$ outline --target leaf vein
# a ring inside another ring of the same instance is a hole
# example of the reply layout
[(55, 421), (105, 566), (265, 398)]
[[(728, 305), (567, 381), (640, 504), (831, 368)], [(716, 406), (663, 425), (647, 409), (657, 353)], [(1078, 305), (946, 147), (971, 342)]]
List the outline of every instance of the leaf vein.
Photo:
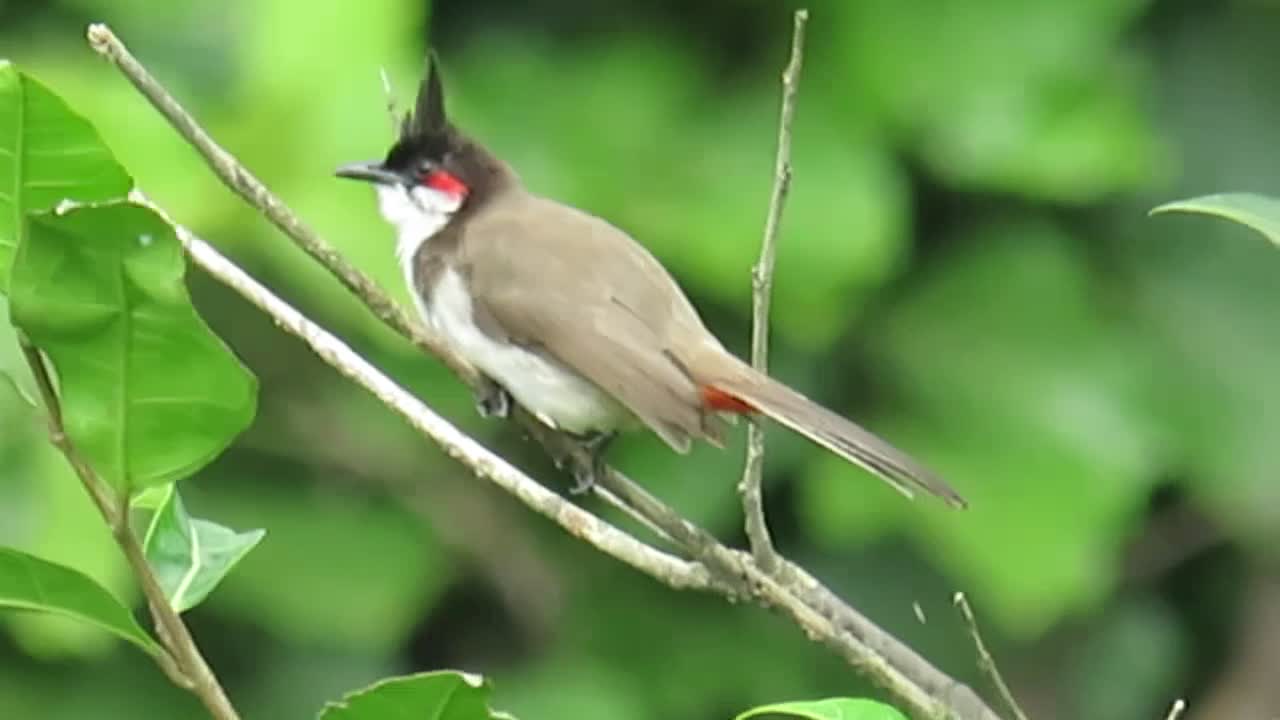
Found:
[[(174, 592), (170, 602), (176, 612), (182, 612), (183, 599), (201, 568), (199, 533), (194, 523), (188, 522), (187, 527), (189, 531), (189, 548), (190, 564)], [(175, 514), (179, 507), (175, 504), (179, 501), (176, 496), (173, 498)]]
[(72, 157), (99, 154), (99, 150), (93, 146), (85, 145), (80, 146), (43, 148), (33, 148), (28, 150), (28, 156), (51, 157)]
[(122, 300), (125, 306), (121, 319), (123, 327), (121, 347), (121, 375), (119, 413), (119, 442), (121, 474), (121, 480), (127, 493), (132, 486), (132, 469), (128, 452), (129, 448), (129, 436), (132, 430), (130, 419), (130, 372), (131, 368), (130, 357), (130, 349), (133, 327), (133, 316), (129, 304), (128, 278), (125, 271), (124, 263), (120, 262), (117, 267)]
[(46, 591), (28, 558), (22, 557), (21, 559), (23, 568), (27, 573), (38, 600), (41, 604), (47, 606), (52, 604)]
[(51, 180), (29, 180), (22, 184), (27, 188), (52, 189), (66, 189), (83, 188), (86, 184), (76, 180), (56, 179)]
[(13, 221), (14, 232), (13, 245), (16, 249), (20, 243), (23, 224), (21, 201), (23, 169), (21, 141), (23, 137), (27, 97), (21, 75), (18, 76), (18, 92), (19, 98), (15, 115), (16, 137), (19, 144), (14, 147), (14, 173)]

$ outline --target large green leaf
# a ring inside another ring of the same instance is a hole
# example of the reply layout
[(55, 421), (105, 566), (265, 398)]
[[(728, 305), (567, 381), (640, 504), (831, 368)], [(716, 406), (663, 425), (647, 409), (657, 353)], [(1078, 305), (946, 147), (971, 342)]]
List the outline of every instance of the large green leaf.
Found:
[(737, 716), (734, 720), (746, 720), (750, 718), (770, 715), (802, 717), (811, 720), (906, 720), (905, 716), (893, 707), (872, 700), (844, 698), (833, 698), (814, 701), (803, 701), (772, 704), (751, 709)]
[(217, 585), (266, 534), (261, 529), (240, 533), (206, 520), (194, 519), (189, 516), (175, 487), (171, 484), (164, 487), (164, 496), (150, 523), (144, 542), (146, 555), (172, 607), (181, 614), (202, 602)]
[(1280, 245), (1280, 199), (1249, 193), (1230, 193), (1204, 196), (1163, 204), (1153, 209), (1151, 214), (1158, 214), (1176, 212), (1205, 214), (1231, 220), (1251, 228), (1261, 233), (1274, 244)]
[(71, 111), (59, 97), (6, 61), (0, 61), (0, 294), (8, 291), (10, 269), (23, 227), (22, 218), (26, 212), (47, 210), (63, 200), (95, 201), (121, 197), (127, 193), (132, 183), (130, 177), (114, 159), (94, 128), (82, 117)]
[(158, 646), (137, 623), (128, 610), (107, 591), (91, 579), (76, 571), (9, 548), (0, 548), (0, 607), (48, 612), (73, 617), (99, 626), (133, 643), (149, 653), (159, 652)]
[(319, 715), (320, 720), (398, 720), (402, 718), (431, 718), (435, 720), (492, 720), (511, 717), (503, 713), (496, 713), (488, 708), (489, 686), (482, 677), (451, 671), (439, 671), (387, 679), (344, 697), (342, 701), (328, 704)]
[(150, 210), (124, 201), (96, 206), (77, 206), (60, 213), (28, 216), (27, 235), (13, 264), (10, 310), (16, 325), (50, 356), (58, 373), (66, 430), (98, 471), (116, 488), (129, 491), (182, 478), (214, 459), (252, 420), (256, 406), (256, 381), (203, 322), (192, 306), (182, 280), (185, 268), (182, 250), (170, 226)]

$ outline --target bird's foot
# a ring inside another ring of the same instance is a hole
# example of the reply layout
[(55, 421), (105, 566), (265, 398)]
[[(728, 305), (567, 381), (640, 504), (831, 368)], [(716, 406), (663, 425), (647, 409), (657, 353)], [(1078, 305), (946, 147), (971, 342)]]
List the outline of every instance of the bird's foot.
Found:
[(475, 400), (477, 412), (484, 418), (505, 418), (509, 416), (513, 401), (510, 395), (504, 388), (488, 378), (482, 380), (480, 388), (475, 392)]
[(574, 484), (569, 489), (570, 494), (576, 496), (582, 495), (590, 491), (604, 475), (607, 471), (603, 457), (604, 453), (609, 445), (616, 436), (616, 432), (597, 432), (581, 437), (575, 436), (581, 449), (585, 452), (585, 457), (575, 455), (575, 461), (573, 471)]

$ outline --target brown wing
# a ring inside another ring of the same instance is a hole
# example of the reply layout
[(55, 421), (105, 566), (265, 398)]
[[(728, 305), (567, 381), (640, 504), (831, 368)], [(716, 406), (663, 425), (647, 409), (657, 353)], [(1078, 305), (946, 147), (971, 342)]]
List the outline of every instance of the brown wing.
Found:
[(644, 248), (616, 228), (593, 216), (534, 196), (526, 196), (495, 211), (476, 213), (461, 245), (461, 261), (473, 293), (476, 313), (497, 324), (512, 341), (538, 348), (606, 390), (676, 450), (686, 452), (692, 436), (718, 440), (716, 420), (704, 417), (699, 390), (667, 348), (672, 327), (703, 327), (697, 315), (664, 268)]

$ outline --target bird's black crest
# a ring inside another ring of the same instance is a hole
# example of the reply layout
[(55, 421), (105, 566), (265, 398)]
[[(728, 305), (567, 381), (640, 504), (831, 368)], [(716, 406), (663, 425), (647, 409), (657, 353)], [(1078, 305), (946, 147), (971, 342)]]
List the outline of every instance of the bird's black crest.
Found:
[(439, 69), (439, 60), (432, 50), (428, 55), (425, 77), (421, 82), (413, 111), (406, 113), (401, 123), (399, 139), (389, 152), (384, 163), (387, 168), (404, 168), (423, 158), (439, 161), (450, 148), (452, 135), (446, 116), (443, 87)]

